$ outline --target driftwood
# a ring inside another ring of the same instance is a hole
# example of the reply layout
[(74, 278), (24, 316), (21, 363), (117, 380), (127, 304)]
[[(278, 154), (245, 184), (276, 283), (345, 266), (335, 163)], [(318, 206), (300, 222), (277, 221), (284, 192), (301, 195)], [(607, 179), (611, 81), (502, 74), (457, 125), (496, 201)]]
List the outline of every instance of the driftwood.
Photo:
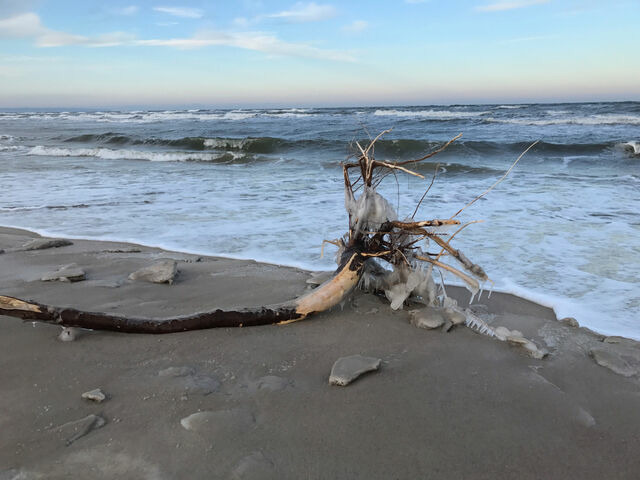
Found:
[[(312, 314), (328, 310), (342, 301), (357, 285), (384, 292), (391, 302), (392, 308), (399, 308), (409, 296), (416, 297), (429, 306), (440, 302), (432, 275), (433, 268), (445, 270), (461, 279), (474, 295), (479, 289), (480, 283), (489, 279), (483, 269), (469, 260), (464, 254), (449, 244), (454, 236), (473, 221), (462, 226), (446, 241), (439, 229), (461, 224), (455, 218), (459, 213), (489, 191), (503, 178), (448, 219), (437, 219), (418, 221), (413, 219), (435, 179), (437, 168), (429, 187), (418, 204), (411, 219), (399, 220), (394, 209), (375, 189), (387, 175), (399, 172), (422, 178), (421, 174), (407, 168), (442, 151), (460, 136), (455, 137), (438, 149), (416, 160), (397, 162), (387, 162), (374, 160), (375, 142), (389, 130), (379, 135), (365, 147), (356, 142), (357, 151), (354, 161), (343, 163), (345, 205), (349, 218), (349, 231), (340, 239), (328, 242), (339, 247), (339, 266), (332, 278), (301, 298), (270, 306), (232, 310), (218, 310), (164, 319), (138, 318), (45, 305), (6, 296), (0, 296), (0, 314), (56, 324), (61, 326), (135, 333), (150, 333), (155, 334), (221, 327), (240, 327), (273, 324), (284, 324), (304, 319)], [(437, 253), (423, 252), (418, 244), (432, 240), (441, 250)], [(448, 256), (458, 262), (463, 271), (441, 261), (441, 256)], [(385, 262), (394, 270), (384, 270), (380, 264)], [(487, 330), (487, 325), (481, 324), (479, 330)], [(471, 327), (478, 322), (472, 319)]]

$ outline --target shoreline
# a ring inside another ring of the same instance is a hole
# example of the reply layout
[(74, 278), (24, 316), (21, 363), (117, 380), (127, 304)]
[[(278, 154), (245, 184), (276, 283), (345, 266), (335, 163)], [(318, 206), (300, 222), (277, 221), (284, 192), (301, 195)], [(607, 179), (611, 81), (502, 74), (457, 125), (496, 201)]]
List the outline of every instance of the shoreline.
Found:
[[(392, 311), (386, 300), (356, 291), (343, 305), (291, 325), (202, 330), (163, 335), (145, 335), (83, 330), (73, 343), (57, 340), (61, 327), (0, 316), (3, 394), (0, 398), (0, 479), (84, 478), (90, 470), (94, 479), (141, 478), (168, 480), (190, 474), (190, 478), (300, 478), (375, 479), (398, 478), (566, 478), (571, 479), (636, 478), (640, 463), (636, 452), (640, 427), (640, 343), (619, 337), (607, 337), (557, 321), (552, 310), (512, 295), (495, 292), (472, 307), (491, 324), (516, 329), (550, 353), (543, 359), (530, 358), (519, 348), (460, 326), (447, 332), (417, 328), (410, 324), (408, 309)], [(293, 268), (174, 252), (125, 243), (78, 240), (71, 245), (34, 251), (13, 251), (38, 235), (30, 231), (0, 228), (0, 294), (96, 311), (158, 317), (219, 308), (263, 305), (288, 300), (308, 291), (311, 272)], [(329, 374), (336, 359), (357, 354), (381, 360), (380, 368), (345, 387), (328, 385)], [(163, 257), (177, 261), (179, 273), (172, 286), (126, 280), (130, 273)], [(40, 280), (44, 273), (73, 262), (86, 272), (86, 280), (71, 283)], [(82, 398), (81, 394), (100, 388), (107, 398), (99, 404)], [(450, 286), (447, 294), (461, 300), (468, 297), (466, 290)], [(78, 429), (91, 419), (91, 425), (77, 439)]]
[[(138, 242), (134, 239), (121, 239), (109, 237), (76, 236), (68, 235), (59, 235), (54, 232), (8, 225), (0, 225), (0, 233), (5, 229), (25, 232), (43, 237), (56, 238), (79, 241), (101, 242), (119, 244), (123, 244), (181, 254), (240, 261), (254, 262), (275, 267), (292, 268), (309, 272), (318, 273), (326, 271), (326, 270), (312, 268), (308, 265), (293, 263), (267, 261), (258, 259), (215, 254), (186, 249), (174, 248), (170, 246), (161, 244), (150, 244)], [(502, 288), (482, 289), (482, 295), (490, 295), (497, 293), (514, 296), (552, 310), (557, 319), (574, 316), (566, 311), (559, 315), (559, 310), (565, 308), (557, 305), (567, 300), (571, 301), (575, 299), (557, 298), (550, 294), (533, 291), (515, 284), (510, 288)], [(600, 335), (605, 336), (617, 335), (617, 331), (605, 332), (587, 327)], [(464, 287), (463, 282), (456, 282), (454, 278), (452, 283), (446, 283), (445, 286)], [(633, 340), (640, 341), (640, 338), (629, 336)], [(582, 324), (579, 318), (577, 320)]]

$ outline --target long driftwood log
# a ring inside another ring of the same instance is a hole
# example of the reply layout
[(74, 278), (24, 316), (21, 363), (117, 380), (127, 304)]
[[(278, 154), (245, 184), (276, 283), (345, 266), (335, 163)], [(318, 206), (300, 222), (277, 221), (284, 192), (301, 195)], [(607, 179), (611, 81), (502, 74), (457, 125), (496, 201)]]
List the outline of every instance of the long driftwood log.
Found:
[(292, 301), (266, 307), (244, 308), (237, 310), (218, 310), (164, 319), (137, 318), (98, 312), (88, 312), (72, 308), (51, 306), (7, 296), (0, 296), (0, 315), (4, 315), (55, 324), (65, 327), (75, 327), (98, 330), (108, 330), (129, 333), (163, 334), (193, 330), (226, 327), (239, 327), (289, 323), (303, 319), (310, 315), (327, 310), (339, 303), (357, 284), (362, 274), (365, 258), (355, 249), (349, 249), (342, 254), (340, 265), (332, 277), (310, 293)]

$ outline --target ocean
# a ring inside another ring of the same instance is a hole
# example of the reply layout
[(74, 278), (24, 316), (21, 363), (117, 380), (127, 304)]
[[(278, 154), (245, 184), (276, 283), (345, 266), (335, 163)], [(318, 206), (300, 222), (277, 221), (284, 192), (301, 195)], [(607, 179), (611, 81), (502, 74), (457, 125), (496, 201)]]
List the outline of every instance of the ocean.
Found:
[(481, 220), (456, 236), (455, 244), (495, 282), (494, 290), (510, 292), (554, 308), (558, 317), (571, 316), (598, 332), (640, 338), (640, 102), (615, 103), (400, 106), (396, 107), (199, 110), (80, 111), (0, 111), (0, 225), (24, 228), (52, 236), (128, 241), (188, 252), (256, 260), (317, 270), (335, 268), (332, 248), (320, 249), (323, 239), (337, 239), (347, 231), (341, 163), (354, 151), (353, 145), (392, 128), (375, 146), (376, 159), (392, 161), (418, 158), (461, 132), (463, 136), (442, 153), (414, 167), (426, 177), (388, 176), (380, 190), (402, 216), (410, 216), (440, 162), (437, 178), (415, 219), (448, 218), (495, 182), (531, 142), (540, 140), (502, 183), (460, 215), (461, 221)]

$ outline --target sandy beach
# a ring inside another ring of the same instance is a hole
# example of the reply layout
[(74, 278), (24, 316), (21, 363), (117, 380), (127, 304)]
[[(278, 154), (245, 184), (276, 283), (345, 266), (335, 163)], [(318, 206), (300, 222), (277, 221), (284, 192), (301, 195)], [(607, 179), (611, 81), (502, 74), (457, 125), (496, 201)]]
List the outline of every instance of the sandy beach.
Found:
[[(73, 342), (59, 341), (60, 327), (0, 316), (0, 386), (0, 479), (210, 479), (214, 478), (273, 479), (635, 479), (640, 477), (640, 347), (636, 341), (602, 335), (558, 321), (552, 310), (508, 294), (483, 295), (472, 308), (493, 324), (519, 330), (550, 354), (538, 361), (516, 347), (459, 326), (449, 331), (419, 329), (410, 324), (407, 309), (392, 312), (386, 300), (356, 291), (341, 307), (290, 325), (205, 330), (165, 335), (141, 335), (83, 330)], [(281, 266), (171, 252), (131, 244), (77, 240), (66, 246), (33, 251), (20, 248), (38, 235), (27, 231), (0, 227), (0, 294), (57, 306), (148, 317), (166, 317), (214, 309), (274, 304), (308, 292), (310, 272)], [(337, 358), (358, 354), (382, 360), (379, 368), (345, 387), (330, 385), (327, 379)], [(178, 273), (172, 285), (127, 280), (131, 273), (160, 259), (176, 259)], [(87, 276), (79, 282), (41, 281), (47, 273), (74, 262)], [(99, 403), (82, 398), (82, 394), (100, 388), (107, 398)], [(448, 293), (463, 302), (468, 292), (450, 286)]]

